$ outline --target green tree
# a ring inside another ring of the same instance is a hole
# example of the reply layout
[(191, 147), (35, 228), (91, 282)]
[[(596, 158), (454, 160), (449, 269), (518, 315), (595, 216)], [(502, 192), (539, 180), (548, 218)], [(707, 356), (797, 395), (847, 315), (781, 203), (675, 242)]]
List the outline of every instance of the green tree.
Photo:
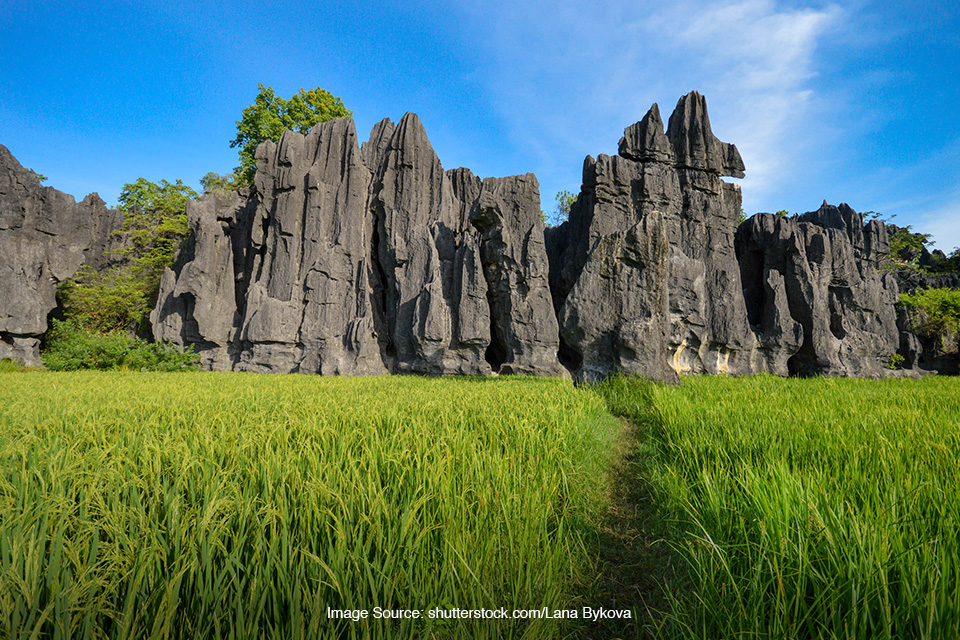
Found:
[(98, 273), (88, 267), (82, 268), (74, 279), (63, 284), (58, 291), (67, 316), (89, 330), (100, 332), (137, 329), (155, 301), (164, 269), (171, 265), (189, 229), (185, 210), (188, 199), (197, 197), (197, 193), (179, 180), (173, 183), (163, 180), (158, 184), (140, 177), (136, 182), (125, 184), (118, 199), (119, 207), (124, 215), (124, 224), (117, 233), (122, 239), (122, 248), (113, 253), (113, 266)]
[(239, 147), (240, 166), (235, 169), (239, 186), (252, 185), (256, 170), (255, 152), (258, 145), (267, 140), (278, 141), (285, 130), (294, 130), (304, 134), (316, 124), (338, 117), (352, 116), (352, 112), (345, 107), (340, 98), (318, 87), (309, 91), (302, 89), (288, 100), (276, 95), (272, 88), (259, 84), (259, 92), (253, 104), (243, 110), (241, 120), (237, 121), (237, 137), (230, 143), (232, 147)]
[(902, 227), (883, 221), (887, 228), (890, 250), (890, 258), (898, 268), (904, 268), (919, 269), (919, 259), (926, 245), (932, 244), (931, 240), (932, 234), (914, 233), (910, 225)]
[(124, 185), (118, 200), (124, 215), (124, 224), (120, 232), (127, 237), (128, 245), (121, 253), (130, 256), (134, 276), (142, 281), (145, 294), (149, 297), (155, 296), (163, 270), (172, 264), (178, 250), (189, 229), (185, 211), (187, 200), (199, 197), (195, 190), (177, 180), (174, 184), (162, 179), (159, 185), (140, 178), (134, 183)]
[(555, 197), (555, 207), (549, 219), (541, 209), (541, 217), (546, 225), (553, 226), (557, 226), (568, 220), (570, 215), (572, 205), (576, 202), (578, 196), (567, 190), (562, 190), (557, 193)]
[(204, 194), (211, 193), (215, 191), (231, 191), (236, 189), (240, 186), (237, 179), (236, 174), (232, 173), (222, 175), (215, 172), (209, 172), (200, 179), (200, 183)]

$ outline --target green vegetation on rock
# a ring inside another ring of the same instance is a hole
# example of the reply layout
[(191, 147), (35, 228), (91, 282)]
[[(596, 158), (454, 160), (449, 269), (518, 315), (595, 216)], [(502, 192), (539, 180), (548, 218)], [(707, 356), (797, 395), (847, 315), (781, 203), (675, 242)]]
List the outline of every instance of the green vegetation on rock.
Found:
[(238, 136), (230, 143), (232, 147), (239, 147), (240, 165), (234, 171), (240, 186), (252, 185), (256, 170), (255, 154), (258, 145), (266, 140), (279, 141), (285, 129), (305, 133), (316, 124), (335, 118), (352, 116), (352, 112), (345, 107), (340, 98), (319, 87), (306, 91), (302, 89), (288, 100), (276, 95), (272, 88), (259, 84), (259, 92), (253, 104), (243, 110), (241, 120), (236, 122)]
[(900, 293), (900, 301), (907, 309), (911, 313), (915, 328), (919, 335), (927, 336), (949, 331), (960, 331), (960, 289), (942, 288), (930, 288), (917, 291), (912, 294)]

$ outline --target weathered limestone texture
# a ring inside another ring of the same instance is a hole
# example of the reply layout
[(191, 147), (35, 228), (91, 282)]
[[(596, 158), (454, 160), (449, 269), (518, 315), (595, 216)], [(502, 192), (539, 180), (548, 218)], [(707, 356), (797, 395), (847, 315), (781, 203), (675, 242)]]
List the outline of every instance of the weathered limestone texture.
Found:
[[(841, 204), (790, 218), (760, 213), (741, 223), (741, 188), (721, 178), (745, 176), (738, 149), (713, 135), (704, 97), (694, 91), (679, 100), (665, 128), (657, 105), (624, 132), (616, 156), (586, 157), (579, 196), (562, 226), (544, 229), (537, 178), (532, 174), (482, 179), (465, 168), (444, 170), (417, 115), (378, 122), (361, 148), (352, 119), (333, 120), (258, 147), (255, 185), (235, 192), (215, 192), (187, 205), (190, 234), (173, 267), (165, 271), (150, 322), (156, 339), (195, 349), (207, 369), (340, 375), (417, 374), (534, 374), (596, 380), (618, 370), (672, 383), (685, 373), (860, 376), (915, 375), (921, 369), (957, 373), (957, 335), (932, 335), (920, 317), (897, 312), (898, 282), (883, 266), (889, 253), (886, 227)], [(0, 355), (36, 365), (47, 316), (55, 307), (55, 286), (86, 264), (102, 269), (123, 217), (92, 195), (80, 203), (40, 182), (0, 146)], [(904, 356), (905, 374), (886, 369), (894, 352)]]
[(480, 243), (483, 272), (488, 284), (487, 296), (490, 304), (492, 340), (488, 353), (493, 364), (500, 364), (500, 372), (519, 374), (566, 375), (557, 358), (559, 343), (557, 320), (552, 307), (547, 270), (548, 266), (540, 210), (539, 185), (535, 176), (529, 173), (522, 176), (485, 179), (471, 214), (471, 223), (481, 232)]
[(183, 346), (194, 344), (207, 368), (358, 375), (393, 373), (446, 374), (488, 374), (492, 372), (566, 375), (557, 358), (558, 331), (549, 296), (538, 184), (532, 175), (482, 181), (466, 169), (444, 171), (416, 114), (406, 114), (396, 126), (388, 119), (377, 124), (361, 150), (352, 119), (339, 119), (318, 125), (305, 135), (287, 131), (278, 144), (265, 143), (257, 150), (258, 170), (254, 188), (231, 195), (207, 196), (187, 209), (193, 233), (176, 266), (165, 273), (158, 302), (151, 319), (156, 337)]
[(560, 319), (563, 360), (580, 375), (593, 378), (615, 369), (671, 381), (680, 373), (750, 373), (755, 338), (749, 326), (733, 243), (740, 212), (740, 187), (721, 181), (721, 174), (742, 177), (744, 166), (735, 146), (718, 141), (711, 131), (704, 98), (694, 91), (679, 100), (665, 133), (656, 103), (641, 121), (627, 128), (619, 146), (619, 156), (588, 157), (585, 162), (583, 185), (568, 222), (548, 234), (552, 293)]
[(875, 377), (889, 375), (886, 366), (890, 356), (900, 348), (901, 338), (894, 306), (898, 299), (897, 282), (892, 272), (881, 275), (879, 267), (889, 251), (886, 229), (879, 220), (864, 224), (860, 215), (847, 205), (831, 206), (825, 202), (819, 210), (788, 219), (769, 214), (757, 214), (740, 226), (737, 236), (737, 250), (751, 325), (758, 335), (757, 369), (779, 374)]
[(39, 351), (40, 339), (48, 327), (47, 317), (56, 307), (56, 285), (75, 275), (83, 264), (99, 269), (106, 262), (105, 254), (119, 242), (111, 233), (122, 226), (123, 217), (120, 211), (108, 208), (95, 192), (77, 204), (73, 197), (41, 184), (35, 173), (21, 166), (5, 146), (0, 145), (0, 359), (10, 358), (31, 366), (40, 366)]

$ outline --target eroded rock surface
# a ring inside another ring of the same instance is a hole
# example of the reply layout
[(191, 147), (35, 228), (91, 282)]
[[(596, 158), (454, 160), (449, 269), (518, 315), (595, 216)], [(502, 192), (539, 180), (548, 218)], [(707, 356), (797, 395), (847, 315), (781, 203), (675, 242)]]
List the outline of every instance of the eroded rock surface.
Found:
[(891, 355), (900, 349), (901, 338), (894, 306), (898, 299), (897, 283), (892, 273), (881, 273), (879, 267), (889, 251), (886, 229), (879, 220), (864, 224), (860, 215), (847, 205), (833, 206), (824, 203), (819, 210), (791, 218), (758, 213), (740, 227), (737, 237), (737, 250), (751, 324), (759, 338), (757, 369), (780, 374), (880, 377), (887, 374), (886, 366)]
[(188, 209), (193, 235), (177, 266), (164, 274), (160, 298), (152, 320), (156, 337), (185, 346), (193, 343), (208, 367), (219, 369), (361, 375), (388, 373), (452, 374), (527, 373), (545, 375), (565, 375), (557, 359), (557, 328), (550, 304), (538, 186), (532, 175), (482, 181), (466, 169), (444, 170), (416, 114), (407, 114), (395, 125), (388, 119), (377, 124), (361, 150), (352, 119), (338, 119), (316, 126), (307, 135), (287, 132), (278, 144), (265, 143), (257, 150), (258, 168), (254, 189), (227, 197), (208, 196)]
[[(619, 146), (619, 155), (585, 159), (583, 185), (568, 222), (548, 235), (554, 303), (559, 315), (566, 363), (584, 375), (595, 377), (608, 369), (611, 362), (630, 363), (616, 368), (660, 379), (673, 380), (678, 373), (750, 373), (755, 338), (748, 325), (733, 240), (739, 218), (741, 197), (739, 187), (721, 180), (721, 175), (743, 176), (743, 164), (735, 146), (720, 142), (712, 133), (703, 97), (694, 91), (679, 100), (666, 133), (656, 104), (641, 121), (627, 128)], [(615, 287), (603, 287), (611, 277), (620, 283)], [(599, 353), (599, 343), (617, 352)], [(622, 308), (622, 314), (608, 312), (612, 308)], [(639, 317), (647, 318), (640, 329)]]
[[(563, 226), (543, 229), (537, 178), (533, 174), (482, 179), (463, 167), (445, 171), (416, 115), (378, 122), (361, 148), (352, 119), (334, 120), (259, 146), (255, 186), (231, 193), (215, 192), (187, 205), (191, 233), (173, 267), (165, 272), (151, 322), (155, 338), (197, 350), (205, 367), (218, 370), (359, 375), (410, 373), (433, 375), (507, 373), (601, 378), (617, 370), (671, 382), (684, 373), (883, 376), (894, 352), (904, 355), (906, 368), (956, 369), (956, 339), (944, 350), (917, 337), (917, 320), (895, 312), (899, 285), (881, 266), (889, 252), (885, 226), (877, 221), (866, 223), (849, 205), (827, 206), (791, 219), (762, 213), (740, 224), (741, 189), (721, 178), (744, 176), (744, 164), (735, 146), (720, 141), (712, 132), (704, 98), (694, 91), (680, 99), (665, 128), (657, 105), (624, 132), (617, 156), (586, 157), (580, 194)], [(122, 216), (91, 195), (81, 203), (40, 183), (0, 148), (0, 355), (34, 364), (57, 283), (74, 275), (82, 263), (100, 268)]]
[(105, 264), (105, 254), (118, 243), (111, 233), (122, 226), (122, 212), (107, 208), (97, 194), (91, 194), (79, 203), (71, 196), (41, 184), (35, 173), (21, 166), (5, 146), (0, 145), (0, 271), (0, 359), (10, 358), (31, 366), (39, 366), (39, 340), (48, 328), (48, 316), (56, 307), (56, 285), (73, 276), (83, 264), (97, 269)]

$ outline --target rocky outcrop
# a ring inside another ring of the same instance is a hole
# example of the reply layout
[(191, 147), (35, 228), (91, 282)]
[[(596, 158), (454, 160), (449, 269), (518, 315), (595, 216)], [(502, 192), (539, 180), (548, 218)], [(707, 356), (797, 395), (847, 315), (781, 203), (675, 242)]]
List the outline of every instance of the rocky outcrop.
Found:
[(693, 91), (679, 100), (666, 133), (656, 104), (641, 121), (626, 129), (617, 155), (585, 160), (583, 186), (567, 222), (549, 235), (553, 300), (559, 315), (566, 363), (581, 374), (592, 378), (610, 370), (610, 362), (623, 362), (615, 368), (670, 381), (680, 372), (750, 374), (755, 338), (748, 325), (733, 242), (740, 212), (740, 187), (721, 181), (721, 175), (743, 176), (743, 164), (735, 146), (720, 142), (712, 133), (703, 96)]
[(900, 269), (896, 271), (896, 277), (900, 291), (908, 293), (913, 293), (919, 290), (931, 288), (955, 288), (960, 289), (960, 273), (925, 273), (914, 270)]
[[(352, 119), (334, 120), (259, 146), (255, 185), (233, 193), (215, 192), (187, 205), (191, 233), (172, 268), (163, 273), (157, 304), (150, 317), (155, 338), (197, 351), (205, 368), (220, 370), (358, 375), (393, 373), (570, 375), (592, 381), (619, 370), (669, 382), (686, 373), (863, 376), (890, 376), (891, 354), (900, 353), (905, 367), (951, 371), (956, 354), (918, 338), (917, 318), (895, 311), (899, 284), (883, 266), (890, 251), (884, 224), (864, 221), (849, 205), (829, 206), (792, 218), (760, 213), (741, 223), (741, 189), (721, 178), (745, 175), (738, 149), (713, 135), (704, 97), (694, 92), (680, 98), (666, 128), (655, 103), (642, 120), (626, 128), (616, 156), (586, 157), (580, 194), (563, 226), (544, 229), (537, 180), (533, 174), (481, 179), (466, 168), (444, 170), (416, 114), (379, 122), (361, 147)], [(121, 218), (92, 195), (82, 203), (41, 185), (0, 147), (0, 250), (10, 257), (0, 271), (0, 355), (35, 363), (38, 338), (54, 305), (54, 284), (73, 275), (81, 264), (100, 265)]]
[(183, 346), (192, 345), (201, 356), (201, 365), (212, 370), (230, 370), (237, 353), (235, 347), (237, 330), (246, 298), (248, 264), (252, 261), (253, 249), (250, 243), (252, 216), (250, 189), (237, 192), (215, 191), (196, 201), (188, 201), (186, 210), (190, 226), (190, 233), (173, 270), (167, 268), (161, 279), (158, 302), (150, 317), (154, 338)]
[(756, 369), (778, 374), (880, 377), (887, 374), (886, 367), (891, 355), (900, 349), (901, 337), (896, 321), (897, 283), (892, 273), (881, 274), (879, 266), (889, 252), (886, 229), (879, 220), (864, 224), (860, 215), (847, 205), (831, 206), (825, 202), (819, 210), (791, 218), (767, 214), (757, 214), (741, 225), (736, 238), (741, 274), (750, 323), (758, 338)]
[(566, 373), (558, 361), (559, 338), (549, 290), (548, 266), (539, 201), (539, 186), (535, 176), (529, 173), (522, 176), (484, 179), (478, 199), (471, 210), (470, 222), (480, 233), (480, 250), (491, 315), (491, 343), (487, 355), (489, 361), (503, 373), (524, 374), (562, 375)]
[(40, 366), (39, 353), (40, 339), (48, 327), (48, 316), (56, 307), (56, 285), (75, 275), (82, 264), (100, 269), (106, 259), (105, 254), (118, 242), (111, 234), (122, 226), (123, 218), (119, 211), (107, 208), (97, 194), (91, 194), (79, 203), (71, 196), (41, 184), (35, 173), (21, 166), (5, 146), (0, 145), (0, 283), (0, 359), (10, 358), (32, 366)]
[(545, 375), (565, 375), (557, 359), (557, 324), (550, 305), (538, 185), (533, 175), (482, 181), (466, 169), (444, 171), (417, 116), (408, 113), (396, 126), (388, 119), (378, 123), (361, 150), (352, 119), (339, 119), (316, 126), (306, 135), (286, 131), (279, 144), (265, 143), (258, 150), (255, 189), (228, 196), (208, 196), (187, 209), (193, 234), (177, 265), (164, 274), (158, 304), (151, 318), (156, 337), (184, 346), (192, 344), (209, 368), (259, 371), (362, 375), (388, 373), (451, 374), (527, 373)]

